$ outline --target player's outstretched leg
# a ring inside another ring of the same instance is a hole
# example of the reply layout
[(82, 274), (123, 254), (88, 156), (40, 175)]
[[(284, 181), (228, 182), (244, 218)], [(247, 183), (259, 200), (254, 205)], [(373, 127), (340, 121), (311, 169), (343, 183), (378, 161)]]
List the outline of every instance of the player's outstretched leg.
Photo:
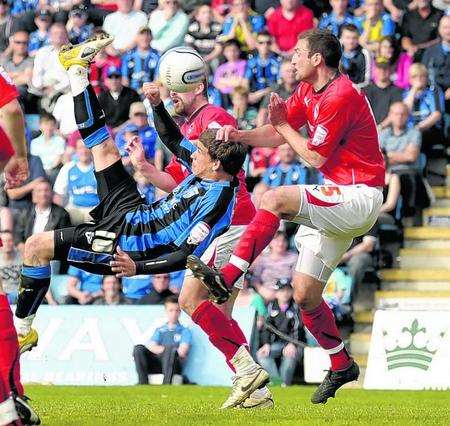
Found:
[(13, 315), (10, 309), (6, 295), (2, 292), (1, 283), (0, 284), (0, 389), (0, 425), (14, 424), (19, 419), (25, 424), (35, 425), (40, 424), (40, 420), (38, 416), (27, 402), (28, 398), (23, 393), (23, 387), (20, 381), (19, 349), (16, 332), (13, 322)]
[(58, 55), (60, 63), (67, 70), (74, 103), (74, 110), (76, 123), (85, 144), (92, 151), (94, 166), (96, 171), (104, 170), (121, 159), (120, 154), (106, 127), (105, 119), (105, 115), (99, 103), (96, 95), (88, 79), (88, 69), (91, 62), (97, 53), (113, 41), (113, 38), (105, 34), (101, 34), (87, 40), (81, 44), (75, 45), (66, 45), (62, 47)]

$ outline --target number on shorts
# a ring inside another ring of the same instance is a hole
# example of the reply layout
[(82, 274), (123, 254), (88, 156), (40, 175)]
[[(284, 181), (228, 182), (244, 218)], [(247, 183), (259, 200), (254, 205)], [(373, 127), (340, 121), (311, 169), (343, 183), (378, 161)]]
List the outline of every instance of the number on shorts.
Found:
[(323, 195), (328, 197), (336, 194), (337, 195), (341, 195), (341, 191), (340, 191), (339, 187), (335, 186), (321, 186), (320, 189)]

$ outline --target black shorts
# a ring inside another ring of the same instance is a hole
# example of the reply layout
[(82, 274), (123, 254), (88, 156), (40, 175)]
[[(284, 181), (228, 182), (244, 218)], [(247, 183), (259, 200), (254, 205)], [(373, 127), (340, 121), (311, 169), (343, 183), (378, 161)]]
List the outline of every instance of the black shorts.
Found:
[(135, 181), (124, 168), (120, 160), (103, 171), (95, 172), (97, 180), (97, 186), (100, 202), (90, 213), (94, 221), (74, 227), (55, 230), (54, 235), (55, 259), (66, 261), (70, 264), (86, 271), (97, 274), (106, 275), (113, 274), (109, 265), (111, 260), (124, 226), (126, 213), (135, 209), (146, 202), (139, 192)]

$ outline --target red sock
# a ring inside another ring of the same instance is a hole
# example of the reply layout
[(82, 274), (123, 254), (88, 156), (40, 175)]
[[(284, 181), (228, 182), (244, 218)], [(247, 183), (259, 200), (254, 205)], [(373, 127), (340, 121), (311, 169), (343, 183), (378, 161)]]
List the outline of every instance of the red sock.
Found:
[[(237, 257), (244, 262), (244, 269), (253, 263), (253, 262), (270, 242), (279, 228), (280, 222), (280, 218), (273, 213), (267, 210), (259, 209), (252, 221), (246, 228), (238, 243), (233, 253), (233, 257)], [(246, 271), (235, 265), (229, 262), (220, 270), (227, 285), (231, 287)]]
[(241, 328), (237, 322), (233, 319), (230, 319), (230, 324), (239, 340), (239, 344), (242, 346), (245, 346), (247, 350), (249, 350), (249, 346), (246, 338)]
[(203, 301), (197, 308), (191, 316), (192, 320), (201, 327), (204, 332), (208, 335), (209, 339), (214, 346), (223, 353), (227, 361), (231, 360), (241, 345), (241, 340), (237, 334), (235, 333), (228, 317), (222, 312), (210, 301)]
[(9, 397), (9, 393), (13, 391), (22, 396), (23, 394), (23, 387), (20, 381), (19, 347), (16, 332), (13, 321), (13, 316), (6, 295), (0, 293), (0, 378), (2, 394), (0, 397), (0, 403)]
[(305, 326), (316, 339), (322, 348), (326, 350), (330, 357), (331, 361), (331, 370), (335, 371), (347, 369), (352, 364), (352, 359), (348, 354), (340, 337), (340, 334), (337, 328), (334, 316), (331, 310), (323, 299), (321, 303), (318, 307), (311, 311), (307, 311), (301, 310), (302, 319)]

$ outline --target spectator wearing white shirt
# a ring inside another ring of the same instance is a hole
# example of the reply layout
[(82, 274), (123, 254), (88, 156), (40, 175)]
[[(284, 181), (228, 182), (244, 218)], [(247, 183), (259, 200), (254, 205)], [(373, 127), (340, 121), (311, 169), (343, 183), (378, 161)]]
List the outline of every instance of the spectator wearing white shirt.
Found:
[(31, 141), (30, 148), (30, 153), (37, 156), (41, 159), (44, 169), (51, 182), (55, 182), (54, 181), (62, 164), (63, 155), (65, 150), (65, 140), (56, 133), (57, 125), (55, 118), (51, 114), (43, 113), (40, 119), (40, 125), (41, 135)]
[(152, 32), (153, 38), (151, 46), (160, 53), (162, 53), (174, 47), (184, 45), (184, 39), (188, 29), (189, 23), (189, 17), (181, 10), (178, 0), (159, 0), (159, 8), (151, 13), (148, 25)]
[(75, 155), (76, 160), (65, 164), (61, 169), (56, 179), (54, 187), (54, 202), (61, 206), (65, 206), (71, 217), (72, 223), (75, 225), (91, 220), (89, 213), (99, 202), (97, 194), (97, 182), (94, 173), (94, 168), (90, 151), (84, 144), (80, 135), (76, 143)]
[(63, 45), (69, 43), (68, 38), (67, 31), (63, 23), (55, 23), (51, 26), (49, 34), (50, 44), (39, 49), (36, 54), (34, 62), (32, 81), (33, 90), (38, 95), (43, 96), (42, 102), (42, 106), (46, 111), (51, 112), (57, 97), (60, 93), (66, 93), (69, 89), (69, 81), (68, 76), (58, 59), (58, 54), (59, 50)]
[(144, 12), (133, 10), (133, 0), (117, 0), (117, 11), (106, 16), (103, 25), (103, 30), (114, 37), (114, 40), (112, 46), (121, 53), (123, 53), (134, 48), (136, 35), (141, 28), (147, 26), (147, 16)]

